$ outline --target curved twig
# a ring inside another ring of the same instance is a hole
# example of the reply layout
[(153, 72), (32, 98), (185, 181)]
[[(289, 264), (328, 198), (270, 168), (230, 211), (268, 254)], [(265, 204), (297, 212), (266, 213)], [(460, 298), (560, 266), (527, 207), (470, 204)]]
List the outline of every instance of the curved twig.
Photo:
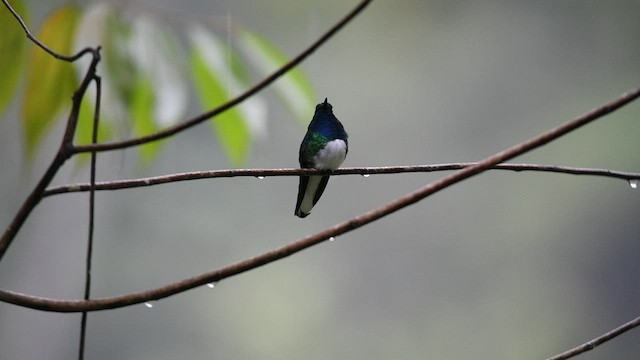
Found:
[[(290, 169), (232, 169), (188, 172), (144, 178), (97, 182), (94, 190), (115, 190), (150, 186), (168, 183), (203, 179), (237, 177), (267, 177), (307, 175), (328, 173), (322, 170), (289, 168)], [(627, 180), (640, 179), (640, 173), (624, 172), (605, 169), (566, 167), (562, 166), (531, 164), (514, 164), (510, 163), (494, 165), (491, 169), (498, 170), (548, 172), (581, 175), (599, 176)], [(356, 167), (342, 168), (329, 172), (332, 176), (341, 175), (360, 175), (429, 172), (458, 170), (478, 163), (449, 163), (447, 164), (421, 165), (382, 167)], [(90, 184), (85, 183), (63, 185), (47, 189), (44, 193), (43, 197), (59, 194), (75, 192), (84, 192), (90, 190)]]
[[(97, 167), (97, 153), (92, 152), (90, 163), (89, 204), (89, 216), (86, 259), (85, 266), (85, 278), (84, 299), (89, 300), (91, 292), (92, 274), (95, 214), (95, 183)], [(96, 143), (98, 138), (98, 133), (100, 116), (102, 85), (101, 77), (96, 75), (94, 79), (96, 87), (95, 104), (93, 116), (92, 143)], [(78, 354), (79, 360), (84, 360), (86, 339), (88, 314), (87, 312), (82, 312), (80, 330), (80, 334)]]
[(126, 148), (166, 138), (205, 121), (239, 104), (265, 88), (280, 77), (298, 65), (315, 51), (346, 25), (366, 7), (373, 0), (363, 0), (353, 9), (323, 35), (305, 50), (286, 64), (269, 76), (237, 97), (214, 109), (200, 115), (157, 132), (153, 134), (127, 140), (116, 142), (78, 146), (74, 148), (74, 152), (107, 151)]
[(87, 47), (83, 49), (77, 53), (73, 55), (69, 56), (60, 54), (50, 48), (38, 40), (31, 32), (21, 16), (18, 14), (6, 0), (1, 0), (4, 4), (20, 24), (26, 34), (27, 38), (49, 54), (57, 59), (64, 61), (71, 62), (75, 61), (84, 55), (88, 53), (92, 53), (95, 49)]
[[(81, 85), (74, 95), (72, 109), (70, 113), (62, 143), (56, 155), (43, 176), (24, 202), (0, 239), (0, 261), (10, 244), (30, 213), (42, 198), (42, 194), (60, 168), (68, 158), (75, 154), (83, 152), (96, 152), (124, 148), (149, 142), (170, 136), (195, 125), (217, 115), (242, 102), (256, 93), (296, 66), (322, 45), (347, 24), (367, 6), (373, 0), (363, 0), (357, 6), (335, 25), (302, 53), (261, 82), (233, 100), (215, 109), (189, 120), (154, 134), (121, 142), (80, 146), (76, 146), (72, 143), (77, 123), (80, 100), (84, 95), (90, 79), (95, 73), (95, 69), (100, 59), (99, 52), (100, 48), (94, 49), (88, 48), (71, 57), (66, 57), (49, 50), (43, 44), (42, 47), (53, 56), (68, 61), (75, 60), (85, 53), (90, 52), (95, 56)], [(9, 5), (6, 0), (2, 0), (24, 28), (29, 38), (33, 38), (36, 43), (41, 44), (31, 34), (22, 19)]]
[(0, 289), (0, 301), (35, 309), (56, 312), (75, 312), (103, 310), (117, 308), (165, 298), (178, 293), (210, 283), (219, 281), (289, 256), (326, 240), (354, 230), (419, 201), (430, 195), (488, 169), (496, 165), (548, 143), (588, 123), (604, 116), (640, 97), (640, 87), (600, 107), (531, 139), (488, 157), (479, 162), (455, 172), (391, 202), (319, 232), (260, 255), (215, 270), (158, 288), (134, 293), (99, 299), (83, 300), (61, 300), (31, 296)]

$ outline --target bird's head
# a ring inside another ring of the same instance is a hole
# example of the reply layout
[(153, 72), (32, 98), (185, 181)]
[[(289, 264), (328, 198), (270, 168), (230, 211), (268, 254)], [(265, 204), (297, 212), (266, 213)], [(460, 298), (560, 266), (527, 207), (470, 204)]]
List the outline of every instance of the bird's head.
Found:
[(327, 98), (325, 98), (324, 102), (317, 105), (316, 108), (316, 112), (321, 111), (333, 112), (332, 111), (332, 105), (329, 103)]

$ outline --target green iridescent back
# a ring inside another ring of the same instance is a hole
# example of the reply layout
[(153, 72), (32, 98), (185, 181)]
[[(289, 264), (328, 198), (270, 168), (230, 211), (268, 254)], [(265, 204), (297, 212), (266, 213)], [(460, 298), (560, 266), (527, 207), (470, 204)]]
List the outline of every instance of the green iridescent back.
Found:
[(317, 132), (314, 132), (306, 134), (303, 144), (300, 148), (299, 158), (299, 162), (302, 167), (312, 167), (313, 165), (312, 161), (314, 156), (331, 140), (333, 140)]

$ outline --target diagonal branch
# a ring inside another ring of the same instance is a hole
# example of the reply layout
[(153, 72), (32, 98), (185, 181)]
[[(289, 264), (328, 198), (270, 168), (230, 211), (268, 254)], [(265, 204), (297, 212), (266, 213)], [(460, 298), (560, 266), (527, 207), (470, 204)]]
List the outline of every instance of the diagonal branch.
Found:
[(89, 83), (95, 74), (95, 70), (100, 59), (99, 48), (86, 48), (76, 55), (69, 57), (58, 54), (48, 48), (37, 40), (29, 31), (23, 20), (7, 2), (6, 0), (2, 0), (7, 7), (20, 23), (29, 38), (53, 56), (66, 61), (73, 61), (88, 52), (92, 53), (93, 60), (81, 85), (74, 95), (72, 109), (69, 115), (65, 132), (61, 145), (56, 155), (43, 176), (24, 202), (12, 221), (0, 238), (0, 260), (31, 212), (42, 198), (45, 190), (59, 169), (69, 157), (82, 152), (95, 152), (125, 148), (146, 143), (168, 137), (213, 117), (235, 106), (261, 90), (299, 64), (345, 26), (369, 4), (372, 0), (363, 0), (341, 20), (302, 53), (268, 77), (238, 97), (219, 107), (185, 122), (148, 136), (113, 143), (76, 146), (72, 143), (76, 128), (81, 100)]
[(86, 92), (89, 85), (95, 76), (97, 66), (100, 61), (100, 47), (87, 49), (92, 55), (92, 61), (82, 82), (73, 95), (72, 102), (72, 107), (68, 117), (64, 135), (59, 147), (54, 158), (40, 180), (25, 200), (10, 224), (9, 224), (0, 238), (0, 261), (11, 243), (31, 212), (40, 201), (46, 188), (50, 183), (57, 172), (67, 159), (73, 155), (73, 139), (76, 129), (82, 99)]
[(587, 342), (583, 344), (547, 359), (548, 360), (563, 360), (571, 358), (583, 353), (589, 351), (602, 344), (630, 330), (640, 326), (640, 316), (610, 331)]
[(191, 127), (210, 119), (239, 104), (265, 88), (299, 64), (308, 57), (339, 31), (361, 12), (373, 0), (363, 0), (353, 9), (323, 35), (305, 50), (275, 72), (242, 94), (226, 103), (212, 110), (190, 119), (150, 135), (140, 137), (118, 142), (105, 143), (92, 145), (76, 146), (74, 152), (107, 151), (126, 148), (147, 143), (169, 137)]
[(640, 97), (640, 87), (613, 100), (562, 125), (486, 158), (481, 161), (433, 182), (415, 191), (386, 204), (312, 235), (262, 254), (215, 270), (158, 288), (134, 293), (99, 299), (81, 300), (61, 300), (32, 296), (10, 291), (0, 290), (0, 301), (35, 309), (56, 312), (76, 312), (112, 309), (164, 298), (210, 283), (219, 281), (281, 259), (329, 239), (351, 231), (377, 220), (421, 200), (430, 195), (484, 171), (496, 165), (548, 143), (578, 128), (604, 116)]
[[(215, 178), (242, 177), (268, 177), (322, 174), (327, 172), (322, 170), (289, 168), (291, 169), (238, 169), (198, 171), (143, 178), (99, 182), (95, 183), (95, 190), (115, 190), (150, 186), (175, 182)], [(547, 172), (580, 175), (599, 176), (627, 180), (640, 179), (640, 173), (626, 172), (603, 169), (570, 167), (533, 164), (520, 164), (511, 163), (494, 165), (491, 169), (498, 170)], [(360, 167), (340, 168), (328, 173), (333, 176), (340, 175), (353, 175), (390, 174), (459, 170), (477, 163), (450, 163), (448, 164), (420, 165), (384, 167)], [(75, 192), (85, 192), (90, 190), (90, 184), (85, 183), (63, 185), (47, 189), (44, 193), (43, 197), (59, 194)]]

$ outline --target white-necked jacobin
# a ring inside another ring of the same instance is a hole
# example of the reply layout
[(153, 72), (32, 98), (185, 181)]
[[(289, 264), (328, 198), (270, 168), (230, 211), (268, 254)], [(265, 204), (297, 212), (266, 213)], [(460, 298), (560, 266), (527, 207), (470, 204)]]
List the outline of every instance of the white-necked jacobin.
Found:
[[(332, 106), (325, 97), (325, 102), (316, 105), (315, 113), (300, 147), (299, 154), (300, 168), (313, 168), (323, 170), (336, 170), (345, 159), (348, 151), (348, 136), (339, 120), (333, 115)], [(312, 176), (300, 176), (295, 215), (301, 218), (308, 216), (325, 189), (329, 179), (329, 175), (316, 175)]]

